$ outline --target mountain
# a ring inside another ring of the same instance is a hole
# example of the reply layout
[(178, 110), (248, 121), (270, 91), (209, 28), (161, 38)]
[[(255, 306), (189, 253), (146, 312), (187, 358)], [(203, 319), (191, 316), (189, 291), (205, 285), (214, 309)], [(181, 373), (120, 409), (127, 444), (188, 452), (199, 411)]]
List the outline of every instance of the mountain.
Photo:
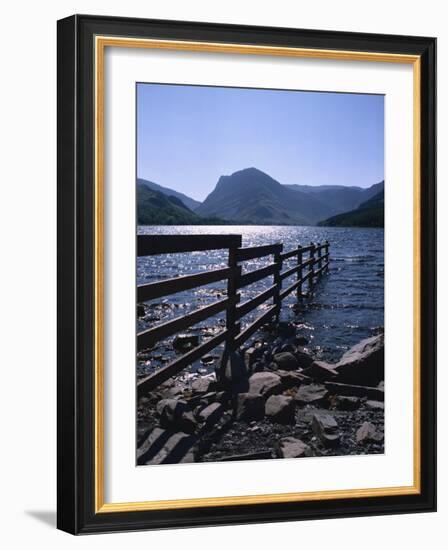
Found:
[(376, 184), (375, 190), (381, 189), (380, 190), (361, 204), (358, 208), (348, 212), (334, 216), (328, 219), (319, 222), (318, 226), (332, 226), (351, 227), (355, 226), (360, 227), (384, 227), (384, 181), (379, 184)]
[(217, 216), (229, 220), (236, 220), (241, 223), (304, 225), (313, 225), (319, 220), (331, 215), (333, 211), (333, 207), (312, 194), (289, 188), (281, 184), (265, 173), (255, 168), (248, 168), (236, 172), (229, 176), (221, 176), (215, 188), (196, 210), (197, 214), (207, 216)]
[(141, 183), (137, 183), (137, 223), (140, 225), (190, 225), (213, 224), (222, 224), (222, 220), (206, 218), (202, 218), (187, 208), (181, 200), (175, 196), (168, 196), (158, 191), (150, 189), (147, 185)]
[(181, 200), (183, 204), (193, 211), (202, 203), (193, 199), (182, 193), (160, 185), (148, 180), (137, 178), (137, 184), (142, 184), (153, 190), (161, 193), (168, 196), (172, 196), (176, 197)]
[(317, 186), (301, 185), (287, 185), (288, 188), (310, 194), (326, 204), (331, 209), (328, 215), (331, 216), (357, 209), (362, 203), (380, 191), (384, 186), (383, 181), (368, 188), (363, 188), (354, 186), (328, 185)]

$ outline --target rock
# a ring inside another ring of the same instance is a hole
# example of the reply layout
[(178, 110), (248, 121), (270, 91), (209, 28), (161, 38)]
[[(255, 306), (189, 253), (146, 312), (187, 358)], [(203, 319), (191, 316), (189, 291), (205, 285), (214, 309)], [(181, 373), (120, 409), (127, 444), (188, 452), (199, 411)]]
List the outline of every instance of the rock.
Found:
[(313, 431), (318, 439), (326, 446), (335, 446), (339, 443), (340, 437), (338, 429), (338, 425), (335, 419), (331, 414), (320, 414), (313, 415), (312, 423), (312, 427)]
[(295, 420), (295, 403), (292, 397), (288, 397), (283, 395), (272, 395), (267, 400), (265, 406), (265, 414), (274, 422), (286, 424), (292, 424)]
[(368, 422), (364, 422), (356, 432), (356, 439), (358, 443), (376, 442), (383, 441), (384, 435), (376, 430), (376, 427), (372, 423)]
[(169, 464), (189, 462), (195, 462), (195, 456), (192, 448), (197, 440), (197, 436), (181, 432), (174, 432), (155, 427), (137, 450), (137, 463), (141, 465), (144, 464)]
[(162, 428), (171, 428), (189, 433), (193, 433), (195, 430), (197, 425), (192, 412), (186, 401), (174, 399), (163, 399), (157, 403), (157, 412), (160, 416), (160, 424)]
[(222, 404), (218, 402), (213, 402), (200, 411), (197, 416), (198, 420), (207, 424), (212, 424), (218, 421), (224, 412), (224, 408)]
[(200, 377), (193, 381), (191, 386), (193, 393), (202, 393), (206, 394), (214, 390), (217, 385), (216, 378), (214, 374), (209, 375)]
[(293, 354), (295, 354), (297, 350), (296, 346), (295, 345), (291, 343), (288, 343), (281, 346), (281, 352), (289, 352)]
[(296, 351), (295, 356), (297, 360), (298, 364), (300, 368), (305, 369), (309, 367), (314, 361), (314, 359), (312, 355), (307, 351), (303, 348), (300, 347), (296, 349)]
[(338, 375), (338, 381), (350, 384), (359, 384), (369, 386), (374, 386), (384, 380), (384, 334), (379, 335), (363, 340), (346, 352), (335, 366)]
[(277, 366), (278, 369), (287, 370), (295, 370), (299, 367), (299, 363), (295, 356), (290, 352), (282, 352), (274, 355), (273, 361)]
[(262, 356), (263, 352), (263, 350), (259, 347), (252, 347), (248, 349), (247, 349), (244, 355), (244, 359), (247, 370), (251, 370), (251, 368), (255, 362), (256, 361)]
[(384, 401), (384, 391), (378, 388), (374, 387), (365, 386), (353, 385), (331, 382), (325, 382), (325, 386), (331, 394), (349, 396), (366, 397), (370, 399), (376, 399), (374, 400)]
[(215, 361), (215, 357), (212, 355), (206, 355), (201, 358), (201, 363), (205, 365), (207, 365), (211, 364)]
[(318, 404), (323, 402), (327, 396), (328, 392), (324, 386), (316, 384), (309, 384), (300, 386), (295, 396), (295, 399), (298, 403), (303, 405), (308, 404)]
[(309, 446), (299, 439), (292, 437), (288, 437), (281, 439), (278, 445), (278, 456), (281, 458), (298, 458), (306, 456), (311, 456), (311, 450)]
[(217, 372), (219, 383), (226, 387), (231, 387), (236, 385), (247, 378), (248, 374), (247, 368), (243, 359), (239, 353), (233, 352), (228, 353), (224, 352), (221, 359), (221, 364)]
[(304, 374), (320, 382), (324, 382), (326, 381), (335, 379), (339, 373), (334, 369), (334, 365), (332, 365), (323, 361), (313, 361), (309, 367), (304, 370)]
[(264, 399), (260, 394), (246, 393), (242, 393), (237, 396), (236, 416), (238, 420), (251, 421), (264, 419), (265, 409)]
[(282, 383), (285, 388), (298, 387), (303, 383), (308, 383), (312, 380), (301, 372), (293, 371), (276, 370), (276, 374), (280, 377)]
[(373, 400), (367, 400), (365, 404), (366, 408), (370, 409), (371, 410), (375, 410), (384, 411), (384, 402)]
[(260, 372), (264, 371), (265, 365), (262, 360), (258, 361), (255, 361), (252, 366), (251, 371), (253, 373)]
[(143, 304), (137, 304), (137, 317), (140, 318), (144, 317), (146, 313), (145, 308)]
[(192, 334), (177, 334), (173, 341), (173, 346), (177, 351), (184, 352), (189, 350), (193, 348), (199, 344), (199, 336)]
[(347, 411), (351, 411), (355, 410), (359, 408), (361, 402), (358, 397), (350, 396), (333, 396), (331, 400), (331, 405), (335, 408), (339, 410)]
[(299, 346), (305, 346), (309, 344), (309, 340), (305, 337), (303, 336), (297, 336), (295, 340), (296, 344)]
[(249, 384), (248, 393), (259, 394), (266, 398), (274, 394), (279, 394), (283, 389), (283, 385), (280, 376), (274, 373), (270, 372), (260, 372), (252, 375), (249, 379)]

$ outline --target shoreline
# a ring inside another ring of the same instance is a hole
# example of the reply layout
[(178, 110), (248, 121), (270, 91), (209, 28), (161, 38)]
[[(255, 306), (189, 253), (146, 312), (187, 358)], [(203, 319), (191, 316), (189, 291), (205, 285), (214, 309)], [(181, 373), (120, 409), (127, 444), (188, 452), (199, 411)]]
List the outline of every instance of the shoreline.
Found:
[(382, 333), (363, 340), (351, 348), (336, 363), (327, 363), (319, 360), (307, 347), (309, 342), (292, 323), (281, 322), (277, 325), (269, 325), (257, 335), (253, 342), (227, 357), (223, 368), (216, 373), (206, 374), (206, 368), (200, 373), (183, 372), (140, 399), (137, 408), (137, 464), (146, 464), (239, 460), (266, 458), (286, 458), (312, 456), (340, 456), (384, 453), (384, 338)]

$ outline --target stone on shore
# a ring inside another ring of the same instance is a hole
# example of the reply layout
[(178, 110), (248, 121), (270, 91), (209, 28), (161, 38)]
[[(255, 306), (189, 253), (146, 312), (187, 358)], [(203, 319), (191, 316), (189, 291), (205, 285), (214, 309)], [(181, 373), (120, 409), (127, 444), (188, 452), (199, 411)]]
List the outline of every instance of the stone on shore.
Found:
[(197, 436), (182, 432), (175, 432), (159, 428), (154, 428), (137, 451), (137, 464), (144, 464), (184, 463), (195, 462), (195, 456), (192, 448), (197, 440)]
[(384, 380), (384, 335), (380, 334), (363, 340), (346, 352), (335, 366), (338, 376), (338, 381), (350, 384), (358, 384), (370, 386), (375, 386)]
[(361, 402), (360, 398), (352, 396), (333, 396), (330, 401), (332, 407), (342, 411), (352, 411), (357, 410), (360, 406)]
[(379, 442), (384, 439), (384, 435), (377, 431), (376, 427), (370, 422), (364, 422), (359, 428), (356, 433), (356, 441), (359, 443), (375, 442)]
[(267, 417), (274, 422), (285, 424), (291, 424), (295, 422), (295, 403), (292, 397), (281, 395), (272, 395), (267, 400), (265, 406), (265, 412)]
[(280, 393), (283, 389), (283, 385), (280, 377), (276, 373), (268, 372), (259, 372), (253, 374), (249, 379), (249, 385), (248, 392), (250, 393), (259, 394), (266, 398), (274, 394)]
[(323, 361), (313, 361), (309, 367), (304, 370), (304, 373), (308, 376), (320, 382), (330, 381), (334, 379), (338, 376), (338, 372), (334, 368), (335, 366), (330, 364)]
[(156, 410), (160, 417), (160, 424), (162, 428), (169, 428), (189, 433), (193, 433), (195, 431), (197, 424), (194, 418), (193, 414), (186, 401), (177, 399), (163, 399), (158, 402)]
[(295, 395), (295, 400), (300, 404), (304, 405), (309, 404), (317, 404), (321, 403), (327, 398), (328, 392), (324, 386), (316, 384), (301, 385)]
[(206, 376), (202, 376), (196, 379), (192, 383), (191, 388), (194, 393), (205, 394), (209, 393), (215, 389), (217, 385), (215, 374), (211, 374)]
[(367, 400), (365, 404), (366, 408), (373, 410), (384, 411), (384, 402), (373, 400)]
[(276, 365), (278, 369), (285, 370), (295, 370), (299, 367), (299, 363), (297, 359), (293, 353), (287, 351), (281, 352), (274, 355), (273, 360)]
[(311, 451), (310, 447), (301, 440), (293, 437), (288, 437), (281, 439), (278, 445), (278, 456), (281, 458), (298, 458), (306, 456), (311, 456)]
[(365, 386), (345, 384), (332, 382), (325, 382), (325, 386), (331, 394), (349, 396), (364, 397), (380, 401), (384, 401), (384, 390), (376, 387)]
[(311, 366), (314, 361), (314, 359), (312, 355), (302, 347), (298, 347), (295, 352), (295, 356), (298, 362), (299, 367), (303, 369), (306, 369)]
[(340, 437), (338, 425), (335, 419), (332, 415), (328, 414), (323, 414), (314, 414), (312, 421), (312, 428), (314, 433), (319, 440), (326, 446), (330, 447), (335, 446), (339, 443)]
[(218, 402), (213, 402), (201, 410), (197, 415), (199, 421), (210, 425), (216, 423), (220, 418), (224, 412), (224, 408), (222, 404)]
[(240, 393), (237, 397), (236, 415), (237, 419), (249, 422), (264, 419), (265, 407), (264, 399), (261, 395), (252, 393)]
[(310, 383), (312, 380), (301, 372), (293, 371), (276, 370), (275, 374), (276, 374), (280, 377), (281, 381), (285, 388), (298, 387), (304, 383)]

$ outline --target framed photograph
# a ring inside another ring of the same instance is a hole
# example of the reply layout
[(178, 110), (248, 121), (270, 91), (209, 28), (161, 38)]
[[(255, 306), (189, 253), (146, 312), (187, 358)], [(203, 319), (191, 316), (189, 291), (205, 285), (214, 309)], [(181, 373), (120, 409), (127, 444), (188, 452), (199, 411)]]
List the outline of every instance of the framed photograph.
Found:
[(431, 38), (75, 15), (58, 22), (58, 527), (72, 534), (435, 511), (436, 505), (436, 429), (435, 66), (436, 40)]

